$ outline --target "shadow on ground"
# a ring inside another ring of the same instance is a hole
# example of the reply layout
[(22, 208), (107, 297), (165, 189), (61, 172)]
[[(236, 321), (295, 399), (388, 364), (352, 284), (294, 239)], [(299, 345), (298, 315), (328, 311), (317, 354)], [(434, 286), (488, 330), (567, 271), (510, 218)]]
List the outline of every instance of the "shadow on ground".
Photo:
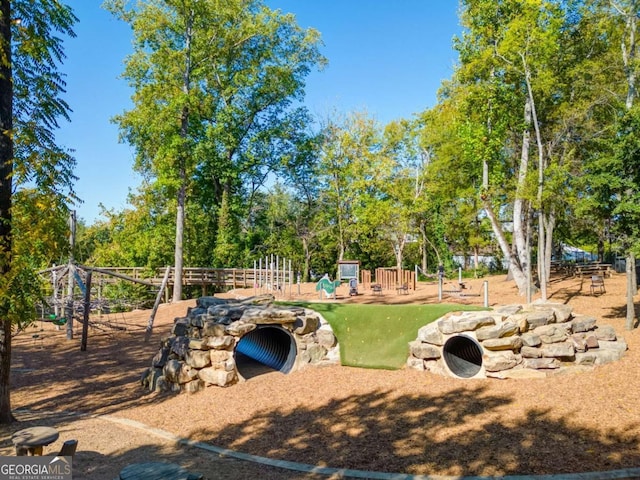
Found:
[(147, 400), (157, 402), (157, 398), (142, 389), (139, 382), (142, 372), (151, 365), (151, 360), (159, 348), (159, 335), (155, 334), (149, 342), (143, 342), (144, 332), (140, 331), (107, 335), (99, 333), (90, 335), (86, 351), (80, 351), (80, 336), (76, 335), (73, 340), (66, 340), (64, 332), (46, 330), (42, 332), (38, 330), (38, 339), (31, 341), (31, 332), (27, 332), (14, 343), (12, 363), (12, 406), (25, 409), (50, 410), (66, 410), (80, 412), (104, 413), (115, 412), (130, 405), (139, 405)]
[[(177, 442), (159, 438), (151, 432), (119, 426), (105, 420), (90, 420), (76, 415), (50, 414), (17, 412), (21, 421), (8, 426), (0, 424), (0, 455), (15, 456), (15, 450), (10, 440), (11, 434), (20, 429), (38, 425), (52, 426), (60, 432), (60, 440), (54, 445), (45, 447), (44, 455), (55, 455), (59, 450), (58, 446), (64, 439), (81, 437), (73, 463), (73, 480), (116, 480), (123, 468), (133, 463), (160, 462), (177, 464), (190, 472), (204, 475), (204, 480), (244, 480), (249, 479), (272, 480), (329, 480), (328, 476), (301, 473), (221, 456), (208, 451), (179, 444)], [(98, 423), (101, 428), (92, 430), (91, 436), (100, 436), (111, 441), (107, 450), (100, 452), (92, 448), (91, 438), (83, 437), (82, 428), (91, 428), (90, 422)], [(129, 449), (127, 440), (133, 436), (141, 436), (145, 438), (144, 444)]]
[[(589, 429), (572, 426), (569, 420), (552, 418), (548, 411), (532, 410), (525, 412), (520, 421), (508, 424), (500, 421), (499, 409), (518, 408), (509, 397), (491, 394), (486, 387), (472, 389), (455, 389), (443, 396), (418, 395), (397, 397), (390, 391), (375, 391), (368, 394), (330, 401), (319, 409), (299, 408), (292, 412), (285, 412), (275, 409), (253, 417), (249, 422), (230, 426), (220, 431), (203, 429), (193, 433), (194, 437), (213, 444), (266, 457), (340, 468), (419, 474), (465, 475), (550, 474), (610, 470), (635, 467), (640, 465), (639, 440), (628, 432), (610, 430), (604, 435)], [(466, 428), (467, 422), (476, 425), (475, 429)], [(486, 417), (483, 422), (473, 417)]]

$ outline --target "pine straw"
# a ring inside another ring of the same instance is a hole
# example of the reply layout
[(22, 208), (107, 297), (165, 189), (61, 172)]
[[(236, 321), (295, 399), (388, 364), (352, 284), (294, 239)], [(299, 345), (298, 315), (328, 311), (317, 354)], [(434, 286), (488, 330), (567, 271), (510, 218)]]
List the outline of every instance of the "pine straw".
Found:
[[(127, 418), (188, 438), (260, 456), (331, 467), (435, 475), (477, 475), (540, 474), (597, 471), (640, 467), (640, 409), (637, 405), (640, 392), (640, 330), (624, 331), (625, 298), (623, 274), (606, 279), (607, 294), (594, 296), (589, 293), (589, 279), (568, 278), (551, 282), (551, 300), (572, 304), (575, 312), (597, 316), (599, 325), (612, 325), (630, 346), (622, 360), (596, 369), (532, 380), (458, 380), (410, 370), (389, 371), (334, 367), (309, 368), (287, 375), (273, 372), (226, 389), (212, 387), (194, 395), (152, 394), (144, 392), (137, 381), (155, 353), (161, 337), (168, 334), (173, 318), (184, 315), (193, 301), (160, 306), (152, 341), (143, 343), (148, 310), (126, 315), (126, 332), (91, 330), (86, 353), (80, 351), (80, 334), (72, 342), (48, 323), (20, 336), (14, 341), (12, 403), (15, 409), (27, 409), (35, 414), (17, 413), (22, 422), (1, 428), (0, 455), (12, 454), (10, 433), (33, 424), (57, 425), (62, 437), (46, 451), (55, 453), (66, 438), (80, 439), (73, 473), (75, 479), (112, 480), (128, 462), (157, 460), (172, 461), (212, 478), (312, 479), (325, 477), (282, 470), (216, 456), (164, 440), (143, 431), (99, 418), (62, 417), (63, 410)], [(346, 286), (337, 301), (372, 303), (437, 302), (436, 285), (419, 284), (418, 291), (405, 295), (387, 291), (381, 297), (362, 290), (358, 297), (349, 298)], [(489, 281), (491, 305), (522, 303), (511, 282), (494, 276)], [(314, 285), (303, 285), (301, 299), (318, 300)], [(482, 297), (466, 297), (449, 301), (482, 304)], [(471, 292), (481, 293), (483, 279), (470, 281)], [(250, 296), (258, 291), (231, 291), (227, 296)]]

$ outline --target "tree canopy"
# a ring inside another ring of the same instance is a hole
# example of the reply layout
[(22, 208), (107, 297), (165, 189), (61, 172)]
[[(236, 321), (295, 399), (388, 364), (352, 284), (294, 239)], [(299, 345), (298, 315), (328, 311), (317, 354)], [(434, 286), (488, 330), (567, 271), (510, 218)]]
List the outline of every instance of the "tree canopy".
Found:
[[(416, 116), (382, 125), (366, 112), (338, 112), (325, 119), (313, 119), (301, 106), (305, 75), (323, 62), (318, 31), (299, 29), (293, 18), (253, 1), (226, 3), (152, 0), (135, 4), (113, 0), (108, 7), (133, 27), (135, 47), (123, 73), (134, 89), (134, 108), (116, 118), (124, 140), (137, 147), (136, 169), (145, 175), (146, 182), (132, 199), (132, 210), (109, 213), (104, 222), (89, 229), (92, 258), (97, 260), (119, 252), (132, 252), (121, 258), (156, 266), (160, 263), (180, 265), (161, 241), (176, 226), (176, 244), (191, 265), (248, 266), (272, 248), (288, 254), (306, 279), (313, 273), (335, 272), (336, 260), (356, 258), (366, 267), (419, 265), (423, 272), (434, 271), (438, 264), (481, 267), (482, 254), (496, 257), (490, 268), (507, 265), (524, 296), (538, 289), (544, 299), (551, 261), (562, 243), (571, 243), (613, 257), (633, 252), (638, 244), (635, 228), (635, 99), (637, 2), (630, 0), (463, 0), (459, 13), (463, 31), (453, 42), (460, 59), (451, 78), (443, 82), (435, 106), (416, 105)], [(117, 224), (125, 231), (114, 249), (108, 230)]]
[[(258, 0), (235, 0), (222, 3), (214, 0), (150, 0), (142, 2), (106, 1), (107, 7), (121, 19), (130, 23), (134, 37), (134, 53), (127, 58), (124, 76), (134, 90), (132, 109), (116, 117), (123, 139), (136, 148), (135, 168), (147, 178), (155, 190), (176, 211), (174, 262), (177, 277), (173, 300), (181, 298), (181, 273), (183, 258), (186, 215), (190, 203), (200, 206), (219, 222), (212, 238), (227, 243), (232, 236), (229, 213), (233, 208), (233, 196), (251, 193), (264, 184), (269, 173), (280, 170), (280, 159), (295, 145), (298, 132), (305, 127), (308, 117), (303, 107), (293, 104), (301, 99), (305, 77), (313, 67), (324, 62), (318, 50), (320, 36), (313, 29), (304, 30), (297, 26), (293, 17), (270, 9)], [(229, 248), (217, 244), (212, 250), (223, 258), (209, 259), (214, 262), (235, 260)]]
[(61, 68), (64, 57), (63, 36), (74, 36), (73, 26), (77, 20), (70, 8), (56, 1), (42, 0), (1, 0), (0, 6), (0, 300), (0, 424), (12, 421), (10, 397), (10, 371), (13, 335), (34, 320), (35, 304), (41, 299), (41, 284), (36, 272), (42, 265), (55, 260), (66, 248), (64, 236), (60, 237), (69, 207), (77, 200), (73, 191), (75, 161), (70, 152), (59, 145), (54, 136), (59, 120), (69, 120), (70, 107), (64, 102), (65, 83)]

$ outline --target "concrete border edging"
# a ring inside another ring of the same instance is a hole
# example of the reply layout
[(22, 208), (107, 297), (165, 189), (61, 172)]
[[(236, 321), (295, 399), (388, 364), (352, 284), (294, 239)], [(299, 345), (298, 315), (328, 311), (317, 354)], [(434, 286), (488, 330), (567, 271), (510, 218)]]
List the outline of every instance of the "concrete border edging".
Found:
[[(196, 448), (227, 457), (273, 467), (306, 473), (349, 478), (355, 478), (377, 480), (519, 480), (628, 480), (640, 478), (640, 467), (600, 472), (573, 473), (569, 474), (526, 475), (486, 476), (458, 476), (418, 475), (325, 467), (302, 463), (268, 458), (219, 447), (206, 443), (183, 438), (165, 430), (150, 426), (138, 421), (106, 414), (93, 414), (65, 411), (67, 412), (56, 412), (58, 416), (72, 416), (98, 419), (142, 430), (158, 437), (183, 445)], [(15, 412), (38, 413), (44, 413), (33, 410), (19, 409)]]
[(596, 472), (550, 475), (510, 475), (497, 477), (475, 476), (450, 476), (428, 475), (415, 475), (399, 473), (391, 473), (317, 466), (303, 463), (272, 459), (223, 448), (202, 442), (185, 439), (163, 430), (148, 426), (140, 422), (110, 415), (98, 415), (95, 417), (136, 428), (144, 429), (150, 433), (166, 439), (175, 441), (180, 444), (197, 448), (228, 457), (274, 467), (307, 473), (327, 475), (336, 475), (340, 477), (380, 480), (489, 480), (493, 479), (510, 480), (619, 480), (640, 478), (640, 468), (623, 469), (604, 472)]

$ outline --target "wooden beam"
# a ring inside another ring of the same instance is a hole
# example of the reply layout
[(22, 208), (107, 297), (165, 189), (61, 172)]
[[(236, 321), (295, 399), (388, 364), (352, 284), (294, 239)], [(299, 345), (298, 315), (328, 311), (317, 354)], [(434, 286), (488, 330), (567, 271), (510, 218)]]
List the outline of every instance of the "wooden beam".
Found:
[(159, 307), (163, 292), (166, 287), (172, 267), (169, 265), (166, 269), (163, 280), (158, 293), (151, 313), (148, 322), (145, 332), (145, 337), (144, 341), (148, 342), (150, 338), (152, 333), (153, 325), (156, 313)]
[(157, 286), (152, 282), (139, 279), (122, 274), (109, 271), (94, 267), (80, 266), (84, 269), (88, 271), (92, 271), (106, 275), (141, 284), (152, 287)]

